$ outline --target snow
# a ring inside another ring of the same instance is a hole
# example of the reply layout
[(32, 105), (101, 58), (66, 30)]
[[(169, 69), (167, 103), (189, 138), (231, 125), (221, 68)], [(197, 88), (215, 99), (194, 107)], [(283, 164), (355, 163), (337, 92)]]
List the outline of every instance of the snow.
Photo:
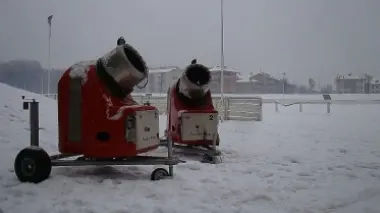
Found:
[[(28, 146), (29, 137), (28, 112), (22, 110), (21, 94), (40, 101), (40, 145), (51, 154), (57, 153), (57, 128), (56, 101), (0, 84), (0, 188), (0, 212), (11, 213), (59, 213), (69, 212), (74, 213), (125, 213), (129, 212), (140, 213), (159, 212), (230, 213), (234, 212), (247, 213), (255, 212), (268, 213), (380, 213), (380, 146), (379, 141), (380, 123), (380, 107), (376, 105), (333, 105), (332, 114), (325, 114), (323, 105), (304, 105), (302, 113), (298, 112), (298, 106), (282, 108), (276, 114), (272, 104), (264, 104), (263, 114), (264, 120), (260, 122), (227, 121), (220, 124), (221, 151), (223, 152), (223, 163), (215, 165), (205, 164), (190, 160), (174, 168), (175, 176), (173, 180), (149, 181), (149, 176), (154, 167), (146, 166), (112, 167), (106, 166), (74, 168), (65, 167), (53, 168), (51, 178), (39, 184), (20, 183), (15, 176), (13, 169), (14, 158), (21, 149)], [(166, 124), (165, 117), (160, 117), (162, 135)], [(159, 149), (155, 154), (160, 155), (165, 153), (166, 149)]]
[(166, 68), (151, 68), (149, 69), (149, 73), (164, 73), (169, 72), (173, 70), (180, 69), (177, 67), (168, 67)]
[(76, 77), (82, 78), (82, 84), (85, 84), (87, 80), (87, 73), (89, 70), (89, 66), (94, 65), (96, 65), (96, 61), (94, 60), (90, 61), (83, 61), (76, 63), (70, 67), (70, 72), (69, 74), (71, 78), (78, 78)]
[(357, 76), (349, 75), (350, 74), (346, 75), (338, 76), (337, 79), (344, 80), (365, 80), (365, 77), (363, 76)]
[(250, 78), (254, 75), (251, 73), (248, 75), (242, 75), (241, 73), (237, 73), (237, 77), (238, 77), (237, 83), (251, 83), (258, 82), (258, 81), (252, 78)]
[[(219, 72), (221, 71), (221, 67), (219, 66), (215, 66), (211, 68), (210, 67), (210, 72)], [(235, 69), (227, 68), (229, 67), (224, 66), (223, 72), (224, 71), (230, 72), (234, 72), (238, 73)]]
[(249, 79), (249, 77), (246, 76), (242, 77), (243, 78), (237, 80), (237, 83), (253, 83), (258, 81), (254, 79)]

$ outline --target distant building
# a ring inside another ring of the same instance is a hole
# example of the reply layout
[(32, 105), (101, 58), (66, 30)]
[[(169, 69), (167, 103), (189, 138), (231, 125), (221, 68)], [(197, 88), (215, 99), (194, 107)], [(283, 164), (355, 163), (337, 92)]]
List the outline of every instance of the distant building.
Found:
[(286, 88), (286, 80), (276, 78), (267, 73), (263, 72), (259, 72), (261, 73), (256, 74), (251, 77), (255, 80), (256, 80), (256, 85), (257, 83), (260, 89), (260, 93), (282, 93), (284, 89), (284, 83), (285, 85), (285, 90)]
[(257, 84), (257, 80), (253, 79), (253, 75), (251, 72), (248, 76), (244, 76), (239, 73), (237, 76), (236, 85), (236, 93), (243, 94), (253, 94), (258, 93), (260, 92), (260, 88), (258, 82)]
[[(238, 72), (236, 70), (226, 67), (223, 70), (224, 83), (223, 92), (226, 93), (235, 93), (236, 91), (236, 86), (237, 74)], [(217, 66), (209, 68), (211, 72), (211, 77), (212, 79), (210, 85), (210, 89), (212, 93), (220, 93), (221, 91), (221, 70), (220, 66)]]
[(380, 93), (380, 84), (379, 80), (372, 80), (370, 84), (370, 93)]
[[(179, 79), (185, 70), (178, 67), (172, 66), (166, 66), (168, 67), (150, 68), (149, 71), (149, 75), (148, 79), (149, 81), (145, 89), (140, 89), (136, 88), (135, 91), (137, 93), (141, 92), (144, 93), (166, 93), (168, 89), (175, 81)], [(232, 69), (226, 67), (223, 71), (224, 79), (224, 93), (234, 93), (236, 90), (236, 71)], [(221, 71), (219, 66), (209, 68), (211, 72), (211, 78), (210, 88), (211, 92), (216, 93), (220, 93), (221, 85), (220, 87), (221, 81)]]
[(156, 93), (165, 93), (167, 92), (169, 87), (182, 75), (183, 71), (181, 68), (173, 66), (166, 66), (168, 67), (150, 68), (149, 67), (148, 82), (147, 86), (143, 89), (135, 89), (135, 92)]
[(336, 92), (339, 93), (365, 93), (365, 88), (367, 80), (364, 76), (352, 76), (352, 74), (348, 74), (347, 76), (337, 76), (335, 80), (336, 86)]
[(286, 79), (282, 79), (276, 78), (267, 73), (262, 72), (255, 74), (251, 73), (245, 77), (238, 75), (236, 90), (237, 93), (259, 94), (280, 93), (293, 93), (297, 92), (297, 86), (289, 83)]

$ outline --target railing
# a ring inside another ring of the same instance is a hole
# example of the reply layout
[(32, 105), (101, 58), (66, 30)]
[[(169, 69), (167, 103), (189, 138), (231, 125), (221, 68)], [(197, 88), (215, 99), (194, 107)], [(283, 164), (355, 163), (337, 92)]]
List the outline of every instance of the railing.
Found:
[[(219, 111), (219, 116), (223, 116), (224, 120), (229, 120), (252, 121), (262, 121), (262, 106), (263, 100), (259, 97), (239, 98), (241, 97), (225, 97), (224, 102), (224, 107), (221, 103), (221, 99), (218, 97), (213, 97), (213, 101), (215, 108)], [(152, 96), (148, 97), (142, 94), (136, 94), (132, 96), (136, 101), (142, 104), (143, 103), (149, 100), (150, 103), (158, 108), (161, 114), (167, 114), (167, 101), (165, 96)], [(57, 99), (57, 94), (44, 95), (51, 98)]]
[(308, 104), (313, 104), (326, 105), (326, 111), (327, 113), (331, 113), (331, 106), (332, 104), (341, 105), (354, 105), (356, 104), (365, 105), (380, 104), (380, 100), (293, 100), (289, 99), (283, 100), (267, 99), (262, 101), (264, 102), (262, 103), (273, 103), (275, 106), (275, 111), (278, 112), (279, 110), (279, 105), (285, 107), (293, 106), (294, 105), (298, 105), (299, 109), (299, 112), (303, 112), (303, 105)]
[[(220, 95), (217, 94), (212, 96), (214, 105), (218, 110), (220, 116), (224, 116), (225, 120), (245, 120), (262, 121), (262, 104), (274, 104), (274, 108), (277, 113), (279, 110), (279, 106), (286, 107), (297, 106), (298, 104), (299, 112), (303, 112), (303, 106), (307, 104), (312, 104), (325, 105), (326, 113), (331, 113), (331, 105), (333, 104), (337, 105), (374, 104), (380, 104), (380, 97), (370, 97), (373, 99), (362, 99), (359, 97), (350, 97), (354, 99), (348, 100), (347, 96), (335, 97), (337, 100), (309, 100), (309, 96), (307, 101), (299, 97), (295, 99), (267, 98), (255, 97), (235, 94), (233, 95), (225, 95), (225, 101), (223, 109), (220, 100)], [(150, 96), (146, 96), (145, 94), (134, 94), (133, 96), (140, 104), (148, 100), (160, 110), (162, 114), (166, 114), (166, 94), (154, 94)], [(51, 93), (50, 97), (56, 99), (57, 95)]]
[[(213, 103), (215, 107), (218, 111), (220, 116), (223, 116), (225, 120), (229, 120), (252, 121), (262, 121), (262, 99), (259, 97), (244, 98), (226, 97), (224, 101), (224, 107), (221, 103), (221, 99), (217, 97), (213, 97)], [(160, 113), (164, 114), (167, 113), (167, 101), (165, 96), (155, 96), (147, 97), (143, 95), (133, 95), (134, 99), (140, 103), (146, 102), (148, 99), (151, 104), (155, 106), (159, 109)]]

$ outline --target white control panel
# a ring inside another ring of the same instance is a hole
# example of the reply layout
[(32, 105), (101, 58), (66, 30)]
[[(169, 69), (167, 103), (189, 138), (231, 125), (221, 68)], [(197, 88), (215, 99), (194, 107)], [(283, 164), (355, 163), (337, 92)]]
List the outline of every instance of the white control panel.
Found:
[(212, 140), (216, 137), (218, 129), (218, 113), (198, 113), (184, 112), (180, 114), (181, 124), (181, 137), (182, 141), (207, 140)]
[(154, 146), (159, 145), (160, 142), (159, 137), (159, 114), (158, 110), (149, 110), (145, 111), (136, 111), (135, 119), (136, 129), (136, 149), (139, 150), (146, 148), (148, 148)]

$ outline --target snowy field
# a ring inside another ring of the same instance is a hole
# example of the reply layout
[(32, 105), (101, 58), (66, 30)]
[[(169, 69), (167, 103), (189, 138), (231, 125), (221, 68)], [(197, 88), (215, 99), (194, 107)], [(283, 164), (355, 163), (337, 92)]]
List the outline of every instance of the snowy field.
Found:
[[(248, 122), (230, 121), (220, 124), (221, 149), (224, 154), (224, 163), (216, 165), (202, 164), (193, 160), (175, 167), (175, 176), (173, 180), (149, 181), (149, 177), (153, 168), (149, 166), (111, 167), (54, 168), (49, 179), (39, 184), (21, 184), (17, 179), (13, 170), (14, 159), (19, 150), (25, 147), (29, 143), (28, 124), (28, 111), (22, 111), (21, 95), (38, 98), (40, 102), (41, 145), (49, 152), (55, 153), (57, 149), (57, 107), (55, 101), (0, 84), (0, 213), (126, 213), (193, 213), (284, 213), (380, 213), (380, 105), (333, 105), (331, 114), (325, 114), (325, 105), (305, 105), (302, 113), (298, 112), (298, 106), (284, 108), (280, 106), (278, 114), (274, 111), (273, 104), (264, 105), (263, 122)], [(166, 117), (161, 117), (163, 133)]]

